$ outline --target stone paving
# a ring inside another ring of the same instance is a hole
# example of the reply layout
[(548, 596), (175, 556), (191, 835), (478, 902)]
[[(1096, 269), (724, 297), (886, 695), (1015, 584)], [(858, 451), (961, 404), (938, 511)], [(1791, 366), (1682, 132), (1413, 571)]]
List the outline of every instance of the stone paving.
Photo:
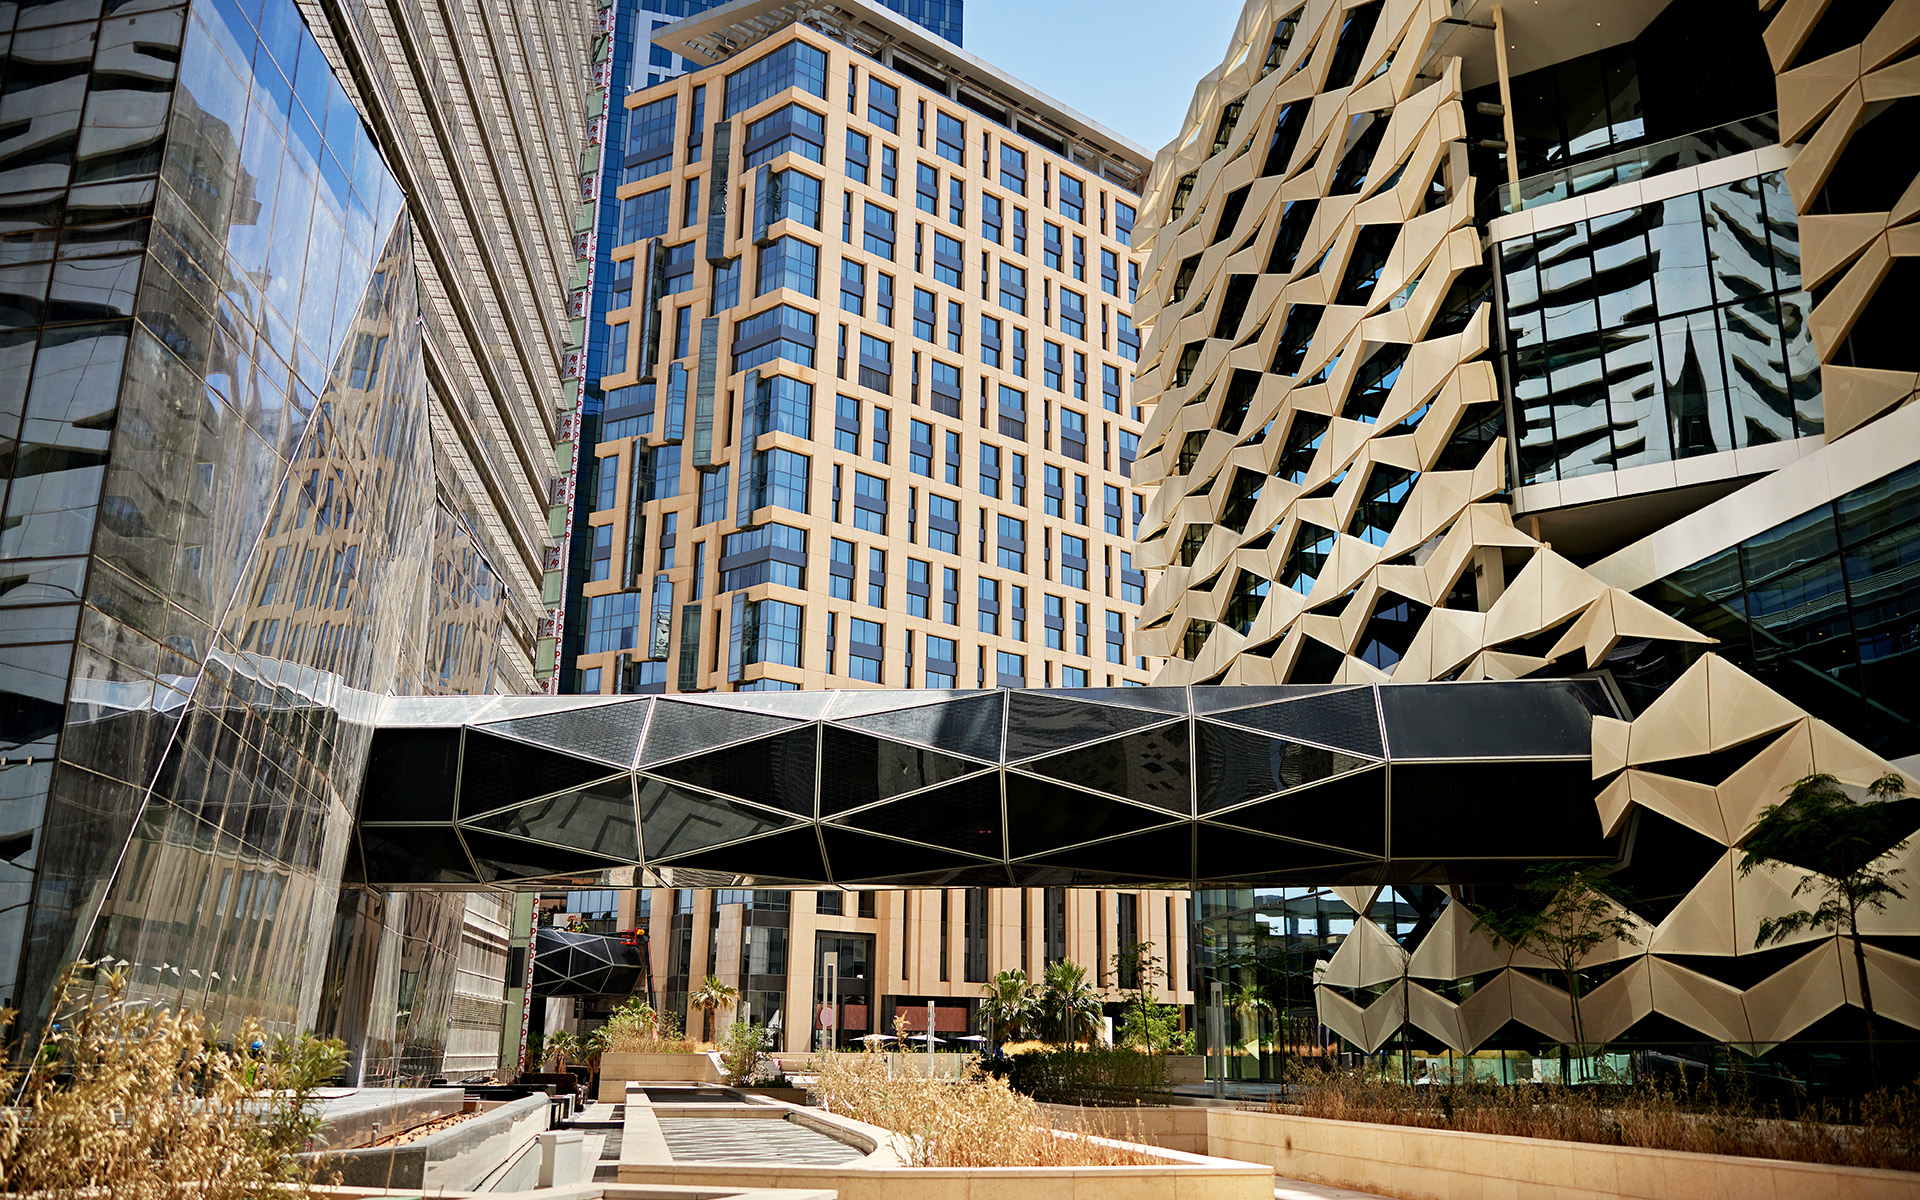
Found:
[(681, 1117), (661, 1117), (658, 1124), (675, 1162), (838, 1165), (865, 1157), (860, 1150), (802, 1126), (784, 1120)]

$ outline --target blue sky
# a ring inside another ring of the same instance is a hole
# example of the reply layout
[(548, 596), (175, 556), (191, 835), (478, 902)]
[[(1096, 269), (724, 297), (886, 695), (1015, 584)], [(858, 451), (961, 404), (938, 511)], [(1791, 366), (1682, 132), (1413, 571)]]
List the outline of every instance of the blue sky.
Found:
[(1221, 62), (1244, 0), (966, 0), (964, 16), (966, 50), (1155, 152), (1176, 135), (1198, 79)]

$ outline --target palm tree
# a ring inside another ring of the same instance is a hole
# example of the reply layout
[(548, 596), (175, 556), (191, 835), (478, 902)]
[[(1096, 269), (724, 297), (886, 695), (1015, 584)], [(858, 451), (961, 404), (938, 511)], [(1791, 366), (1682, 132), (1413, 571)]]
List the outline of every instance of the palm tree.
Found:
[(724, 1007), (731, 1008), (740, 999), (738, 990), (723, 983), (717, 976), (707, 975), (701, 988), (689, 997), (690, 1003), (703, 1012), (703, 1041), (711, 1042), (714, 1010)]
[(1066, 1044), (1073, 1045), (1083, 1032), (1090, 1042), (1098, 1026), (1101, 1004), (1096, 992), (1086, 981), (1086, 968), (1064, 958), (1046, 966), (1040, 1007), (1047, 1024), (1056, 1031)]
[(982, 988), (987, 998), (980, 1005), (980, 1015), (990, 1029), (990, 1042), (995, 1045), (1018, 1034), (1035, 1014), (1036, 1006), (1035, 989), (1023, 969), (1001, 970)]
[(1261, 1011), (1271, 1011), (1272, 1007), (1267, 998), (1264, 986), (1257, 981), (1243, 984), (1237, 987), (1225, 997), (1225, 1005), (1236, 1013), (1244, 1027), (1251, 1026), (1255, 1057), (1259, 1057), (1263, 1044), (1261, 1033), (1260, 1016)]
[(577, 1036), (570, 1031), (560, 1030), (546, 1036), (543, 1045), (543, 1051), (546, 1058), (557, 1060), (557, 1071), (563, 1074), (567, 1071), (571, 1058), (581, 1051), (581, 1043)]

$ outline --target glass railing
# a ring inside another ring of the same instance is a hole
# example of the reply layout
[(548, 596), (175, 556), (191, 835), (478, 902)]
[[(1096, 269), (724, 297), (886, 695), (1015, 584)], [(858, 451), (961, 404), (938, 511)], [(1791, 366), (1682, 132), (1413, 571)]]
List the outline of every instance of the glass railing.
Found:
[(1513, 213), (1779, 143), (1777, 113), (1766, 112), (1714, 127), (1625, 150), (1501, 185), (1497, 193), (1498, 212)]

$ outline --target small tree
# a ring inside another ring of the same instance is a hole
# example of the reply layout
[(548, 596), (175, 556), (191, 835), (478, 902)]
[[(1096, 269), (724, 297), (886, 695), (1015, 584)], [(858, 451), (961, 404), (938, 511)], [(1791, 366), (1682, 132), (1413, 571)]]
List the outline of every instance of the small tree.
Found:
[(1159, 1008), (1152, 995), (1155, 981), (1165, 977), (1164, 965), (1151, 942), (1138, 942), (1119, 949), (1112, 957), (1112, 965), (1116, 980), (1134, 979), (1134, 987), (1123, 1016), (1123, 1028), (1129, 1032), (1129, 1041), (1137, 1040), (1149, 1050), (1161, 1049), (1164, 1041), (1155, 1036), (1160, 1025)]
[(1100, 1002), (1092, 986), (1086, 982), (1086, 968), (1065, 958), (1047, 965), (1040, 1005), (1045, 1022), (1069, 1046), (1073, 1045), (1083, 1033), (1092, 1041), (1100, 1012)]
[(1023, 969), (999, 971), (983, 988), (986, 997), (980, 1005), (980, 1017), (988, 1024), (990, 1041), (995, 1045), (1018, 1034), (1035, 1014), (1036, 1005), (1033, 986)]
[[(1875, 1015), (1858, 921), (1862, 910), (1882, 910), (1888, 901), (1905, 895), (1893, 879), (1904, 872), (1888, 866), (1890, 857), (1907, 846), (1890, 808), (1878, 803), (1856, 804), (1833, 775), (1821, 773), (1801, 778), (1789, 788), (1786, 802), (1766, 807), (1741, 843), (1743, 854), (1738, 868), (1743, 876), (1760, 865), (1778, 865), (1803, 872), (1791, 895), (1818, 897), (1816, 906), (1761, 921), (1755, 947), (1779, 943), (1803, 931), (1824, 930), (1851, 940), (1867, 1030), (1870, 1079), (1875, 1087), (1879, 1081), (1874, 1025)], [(1900, 774), (1886, 773), (1867, 787), (1876, 802), (1904, 796), (1906, 786)]]
[(553, 1060), (557, 1071), (562, 1073), (566, 1072), (572, 1059), (580, 1055), (583, 1049), (582, 1041), (573, 1032), (560, 1030), (546, 1036), (543, 1045), (546, 1059)]
[(1224, 997), (1225, 1006), (1236, 1013), (1244, 1026), (1251, 1026), (1255, 1058), (1259, 1058), (1264, 1042), (1261, 1032), (1260, 1015), (1262, 1011), (1271, 1011), (1272, 1006), (1267, 998), (1264, 986), (1256, 981), (1237, 986)]
[(717, 976), (707, 975), (701, 988), (689, 997), (690, 1003), (703, 1012), (703, 1041), (711, 1043), (713, 1032), (713, 1018), (715, 1010), (723, 1007), (730, 1008), (740, 999), (738, 990), (723, 983)]
[(1548, 863), (1528, 868), (1511, 907), (1483, 912), (1472, 928), (1485, 928), (1496, 940), (1548, 960), (1562, 974), (1568, 989), (1575, 1046), (1584, 1049), (1579, 967), (1594, 950), (1613, 939), (1638, 945), (1634, 920), (1624, 911), (1618, 891), (1594, 867), (1564, 863)]

